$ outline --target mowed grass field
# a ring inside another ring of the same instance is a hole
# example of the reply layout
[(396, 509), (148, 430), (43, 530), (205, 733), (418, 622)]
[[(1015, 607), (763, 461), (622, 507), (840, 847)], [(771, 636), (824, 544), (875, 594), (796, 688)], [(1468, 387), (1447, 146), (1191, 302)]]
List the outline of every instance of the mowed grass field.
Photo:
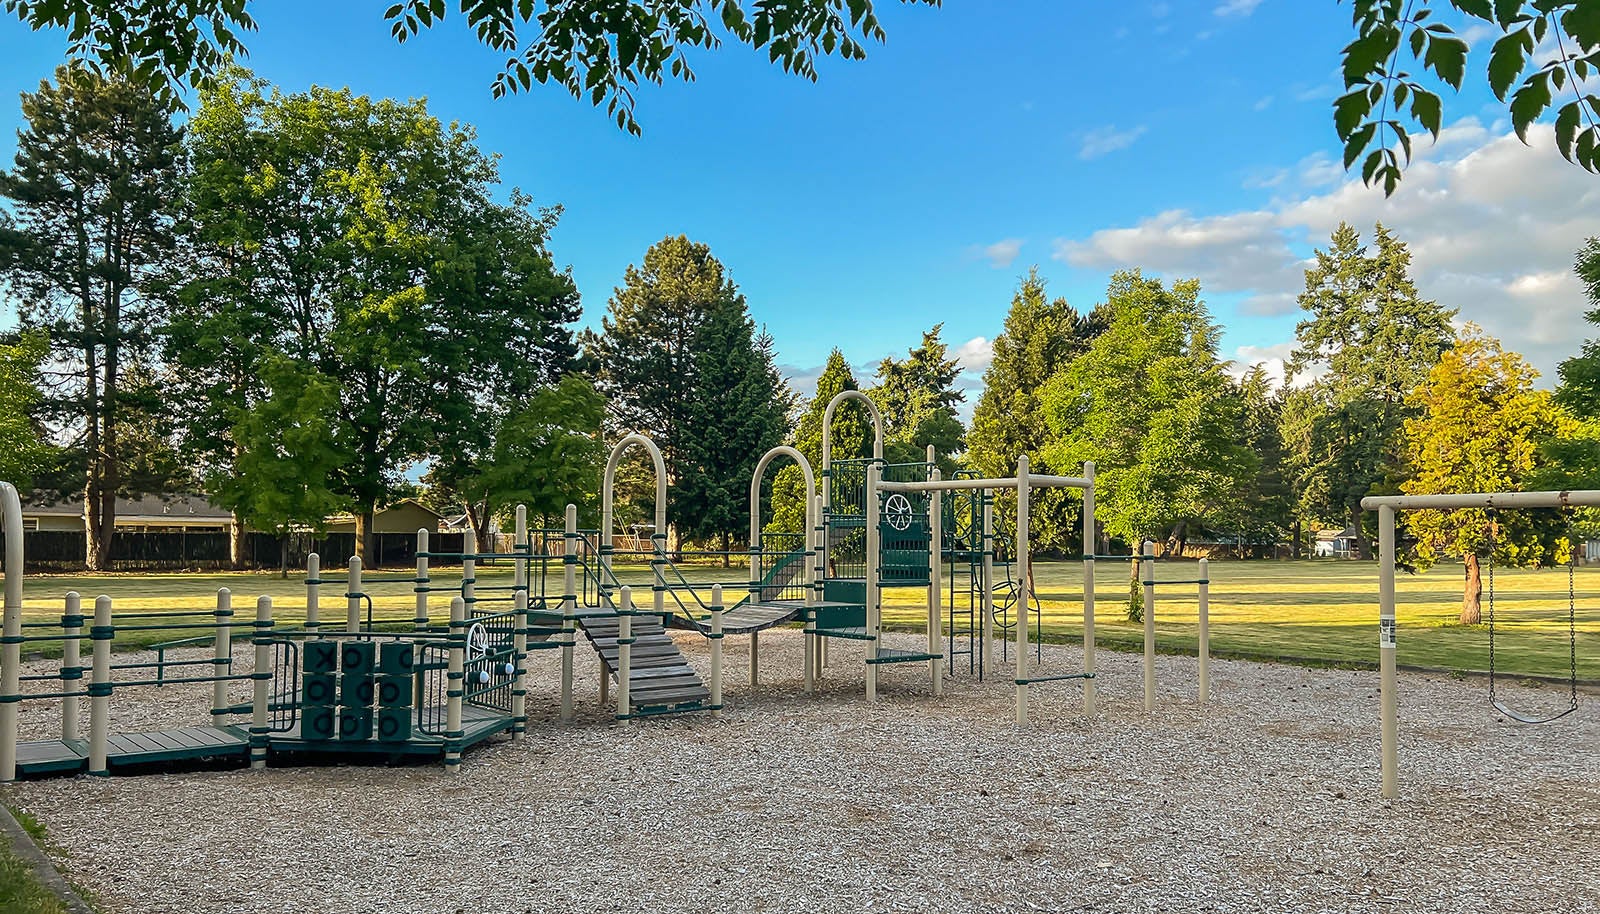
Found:
[[(1219, 561), (1211, 564), (1210, 609), (1212, 651), (1217, 655), (1320, 664), (1376, 664), (1377, 655), (1377, 576), (1374, 562), (1323, 561)], [(214, 608), (217, 588), (229, 587), (238, 616), (253, 614), (257, 595), (271, 595), (280, 625), (303, 623), (307, 592), (303, 573), (283, 578), (274, 573), (30, 576), (25, 585), (27, 616), (38, 622), (58, 617), (68, 590), (81, 593), (87, 614), (96, 595), (109, 595), (117, 612), (190, 611)], [(1566, 568), (1497, 571), (1497, 666), (1519, 676), (1566, 677), (1569, 665)], [(1488, 668), (1488, 628), (1458, 625), (1462, 568), (1446, 564), (1421, 575), (1398, 575), (1398, 660), (1405, 665), (1456, 671), (1482, 671)], [(1075, 641), (1081, 637), (1082, 562), (1039, 562), (1035, 577), (1047, 641)], [(1097, 641), (1106, 648), (1138, 650), (1143, 628), (1126, 620), (1128, 564), (1107, 562), (1096, 569)], [(1578, 610), (1577, 654), (1580, 678), (1600, 681), (1600, 566), (1576, 570), (1575, 588)], [(1159, 588), (1157, 612), (1158, 645), (1162, 651), (1192, 652), (1196, 646), (1197, 588), (1191, 584)], [(412, 583), (392, 580), (367, 584), (377, 620), (410, 620), (416, 604)], [(923, 588), (885, 590), (885, 625), (920, 630), (925, 614)], [(741, 597), (744, 567), (683, 566), (684, 577), (696, 583), (720, 581), (730, 585), (729, 600)], [(508, 600), (511, 569), (505, 565), (478, 568), (481, 597)], [(322, 620), (341, 625), (345, 615), (344, 585), (335, 582), (321, 587)], [(118, 635), (119, 648), (179, 637), (187, 632), (159, 631)], [(1175, 562), (1158, 564), (1158, 578), (1195, 578), (1194, 563)], [(645, 566), (618, 566), (618, 579), (648, 589), (650, 576)], [(431, 574), (434, 586), (458, 586), (460, 569), (438, 569)], [(440, 620), (448, 614), (448, 594), (433, 594), (431, 614)], [(368, 578), (410, 578), (410, 570), (368, 572)], [(547, 593), (560, 592), (559, 565), (553, 564)]]

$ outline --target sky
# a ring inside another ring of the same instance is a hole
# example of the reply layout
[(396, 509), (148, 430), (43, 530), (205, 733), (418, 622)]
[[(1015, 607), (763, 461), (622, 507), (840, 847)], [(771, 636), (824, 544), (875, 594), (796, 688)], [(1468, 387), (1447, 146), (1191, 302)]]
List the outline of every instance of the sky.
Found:
[[(1546, 127), (1534, 127), (1527, 147), (1514, 136), (1481, 75), (1492, 33), (1473, 28), (1468, 84), (1459, 95), (1446, 90), (1445, 130), (1437, 144), (1423, 138), (1400, 191), (1389, 200), (1343, 173), (1331, 117), (1340, 47), (1351, 38), (1348, 7), (1329, 0), (1184, 0), (1086, 3), (1057, 0), (946, 0), (942, 9), (877, 2), (888, 39), (860, 62), (823, 61), (817, 84), (784, 73), (761, 54), (736, 45), (690, 54), (697, 81), (642, 87), (636, 95), (640, 137), (623, 133), (605, 113), (550, 86), (495, 100), (489, 88), (501, 60), (477, 44), (459, 15), (402, 46), (389, 37), (381, 2), (256, 1), (247, 65), (288, 92), (323, 84), (381, 97), (426, 98), (433, 115), (475, 125), (482, 148), (499, 154), (503, 181), (565, 211), (550, 243), (558, 263), (570, 265), (584, 299), (584, 324), (596, 326), (624, 272), (656, 240), (681, 233), (711, 246), (776, 342), (782, 369), (804, 395), (835, 346), (866, 376), (885, 355), (902, 355), (935, 323), (961, 359), (969, 412), (1019, 278), (1035, 265), (1056, 294), (1085, 311), (1101, 300), (1110, 274), (1131, 266), (1165, 278), (1197, 277), (1223, 335), (1223, 354), (1240, 369), (1260, 361), (1275, 373), (1291, 348), (1306, 260), (1342, 220), (1368, 233), (1379, 220), (1411, 245), (1419, 290), (1497, 335), (1547, 375), (1580, 345), (1585, 304), (1570, 264), (1583, 239), (1600, 233), (1600, 179), (1562, 161)], [(63, 57), (65, 38), (0, 21), (0, 162), (10, 162), (21, 121), (18, 93), (35, 89)]]

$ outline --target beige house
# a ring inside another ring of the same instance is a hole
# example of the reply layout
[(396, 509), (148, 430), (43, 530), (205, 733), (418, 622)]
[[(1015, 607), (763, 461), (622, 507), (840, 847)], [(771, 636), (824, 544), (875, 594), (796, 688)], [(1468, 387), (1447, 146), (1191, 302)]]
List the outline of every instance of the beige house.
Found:
[[(115, 523), (117, 531), (159, 533), (227, 533), (235, 522), (232, 513), (197, 495), (151, 496), (138, 499), (117, 498)], [(23, 530), (28, 531), (82, 533), (85, 529), (83, 503), (77, 499), (47, 505), (26, 503), (23, 507)], [(431, 534), (440, 532), (441, 515), (412, 500), (405, 500), (375, 513), (372, 534), (415, 534), (419, 528), (427, 528)], [(326, 518), (326, 532), (354, 534), (355, 518), (349, 513)]]
[[(231, 512), (212, 504), (203, 497), (188, 495), (166, 496), (151, 495), (138, 499), (117, 498), (115, 524), (117, 531), (163, 533), (210, 533), (227, 532), (234, 522)], [(23, 530), (28, 531), (82, 533), (85, 529), (83, 502), (74, 500), (51, 504), (23, 504)]]
[[(407, 498), (375, 513), (370, 534), (414, 534), (420, 529), (425, 529), (434, 534), (440, 533), (443, 516), (413, 500)], [(330, 515), (325, 521), (325, 532), (331, 534), (338, 533), (355, 534), (355, 517), (351, 514)]]

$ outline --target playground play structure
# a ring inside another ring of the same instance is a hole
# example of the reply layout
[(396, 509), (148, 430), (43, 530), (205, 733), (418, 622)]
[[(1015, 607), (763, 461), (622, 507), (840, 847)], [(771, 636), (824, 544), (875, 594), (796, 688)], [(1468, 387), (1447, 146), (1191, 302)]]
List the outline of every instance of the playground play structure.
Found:
[[(1082, 669), (1051, 672), (1029, 662), (1030, 623), (1038, 625), (1037, 601), (1029, 590), (1027, 517), (1030, 494), (1047, 486), (1078, 489), (1085, 499), (1085, 545), (1093, 545), (1093, 465), (1076, 478), (1031, 475), (1025, 456), (1011, 479), (942, 478), (931, 449), (925, 462), (892, 465), (883, 460), (883, 420), (867, 395), (849, 390), (827, 405), (824, 442), (830, 442), (836, 409), (856, 400), (874, 423), (873, 456), (835, 459), (825, 443), (820, 477), (799, 450), (778, 446), (760, 458), (751, 479), (747, 582), (690, 583), (667, 546), (666, 475), (661, 452), (644, 435), (627, 435), (613, 447), (603, 475), (600, 529), (581, 530), (570, 504), (560, 530), (530, 530), (519, 507), (511, 551), (498, 554), (430, 552), (427, 531), (419, 531), (415, 574), (368, 574), (354, 557), (342, 576), (326, 574), (317, 555), (308, 557), (304, 617), (289, 621), (263, 596), (250, 617), (236, 616), (230, 591), (218, 591), (214, 610), (118, 612), (109, 597), (97, 597), (88, 616), (77, 593), (69, 594), (59, 619), (22, 620), (22, 536), (6, 537), (6, 596), (0, 678), (0, 781), (23, 775), (83, 772), (98, 774), (149, 762), (236, 757), (262, 768), (270, 756), (436, 757), (454, 771), (464, 750), (502, 732), (520, 740), (527, 731), (528, 659), (536, 651), (560, 652), (559, 717), (575, 717), (574, 666), (581, 635), (601, 663), (600, 701), (618, 720), (692, 712), (721, 713), (724, 638), (748, 636), (750, 685), (760, 681), (760, 632), (794, 622), (804, 631), (804, 688), (813, 691), (836, 645), (863, 644), (866, 696), (876, 699), (882, 670), (898, 665), (926, 665), (932, 694), (940, 695), (950, 658), (962, 653), (980, 678), (994, 669), (994, 635), (1015, 638), (1017, 720), (1026, 721), (1031, 686), (1080, 679), (1085, 711), (1095, 709), (1092, 587), (1084, 596), (1085, 653)], [(193, 726), (154, 732), (123, 732), (113, 722), (113, 696), (169, 685), (209, 686), (211, 704)], [(614, 534), (615, 475), (623, 457), (642, 449), (655, 471), (655, 523), (646, 548), (640, 537), (619, 550)], [(762, 479), (776, 460), (793, 461), (805, 481), (804, 530), (779, 532), (762, 526)], [(886, 644), (881, 616), (884, 590), (911, 587), (926, 592), (926, 647), (906, 649)], [(370, 585), (410, 584), (416, 609), (407, 622), (375, 620)], [(997, 556), (993, 517), (997, 492), (1014, 492), (1022, 521), (1010, 561)], [(59, 704), (60, 735), (21, 741), (18, 714), (23, 702)], [(668, 630), (694, 631), (710, 642), (710, 680), (703, 682)], [(24, 646), (61, 650), (58, 670), (23, 676), (20, 663)], [(613, 566), (620, 559), (649, 564), (649, 597), (619, 582)], [(148, 639), (153, 632), (172, 636), (151, 646), (154, 660), (116, 653), (118, 637)], [(511, 584), (479, 582), (478, 567), (488, 561), (511, 563)], [(5, 532), (21, 530), (18, 493), (3, 485)], [(432, 561), (460, 561), (461, 582), (440, 583), (430, 574)], [(343, 603), (343, 619), (324, 620), (324, 601)], [(1155, 578), (1146, 574), (1147, 616), (1153, 623)], [(233, 653), (240, 641), (250, 645), (248, 669)], [(1146, 705), (1154, 706), (1152, 667), (1146, 675)], [(964, 586), (944, 588), (945, 568)]]
[[(1159, 586), (1198, 588), (1199, 703), (1210, 700), (1208, 563), (1200, 560), (1194, 577), (1159, 580), (1153, 543), (1142, 542), (1136, 555), (1096, 555), (1094, 464), (1075, 477), (1035, 474), (1023, 455), (1012, 478), (982, 478), (960, 471), (945, 479), (931, 450), (920, 463), (887, 463), (881, 416), (866, 394), (847, 390), (827, 404), (820, 474), (794, 448), (777, 446), (759, 459), (751, 479), (747, 580), (712, 584), (690, 582), (668, 545), (666, 471), (660, 450), (644, 435), (626, 435), (612, 450), (602, 479), (600, 528), (581, 530), (570, 504), (561, 529), (531, 530), (520, 507), (509, 553), (435, 553), (420, 530), (415, 574), (370, 575), (352, 558), (343, 576), (326, 576), (317, 556), (308, 557), (304, 616), (290, 622), (264, 597), (241, 619), (227, 590), (217, 592), (215, 610), (120, 612), (102, 595), (87, 616), (78, 594), (68, 594), (59, 619), (23, 620), (21, 509), (15, 489), (0, 483), (0, 516), (5, 530), (5, 613), (0, 648), (0, 781), (23, 775), (84, 772), (97, 775), (145, 763), (204, 758), (240, 759), (259, 769), (272, 757), (436, 758), (455, 772), (466, 749), (505, 732), (521, 740), (528, 730), (529, 658), (538, 651), (559, 652), (559, 719), (575, 718), (574, 670), (580, 643), (590, 645), (601, 668), (599, 701), (619, 722), (658, 715), (723, 712), (724, 639), (749, 637), (749, 683), (760, 680), (760, 634), (781, 624), (800, 626), (805, 690), (860, 644), (865, 696), (875, 700), (887, 670), (925, 667), (931, 694), (938, 697), (959, 656), (980, 680), (998, 670), (995, 646), (1011, 653), (1016, 722), (1027, 722), (1035, 688), (1077, 681), (1084, 715), (1097, 713), (1094, 571), (1097, 563), (1139, 561), (1144, 613), (1143, 704), (1156, 706), (1155, 645)], [(1043, 661), (1039, 602), (1031, 586), (1029, 516), (1035, 492), (1052, 487), (1078, 491), (1083, 500), (1082, 662), (1073, 669), (1048, 668)], [(1420, 507), (1600, 505), (1600, 492), (1369, 498), (1380, 519), (1383, 791), (1395, 795), (1394, 511)], [(114, 696), (173, 684), (209, 687), (211, 705), (190, 728), (126, 733), (113, 722)], [(624, 456), (642, 450), (655, 471), (655, 523), (649, 538), (616, 544), (615, 477)], [(779, 459), (798, 466), (806, 495), (803, 530), (778, 531), (762, 524), (762, 480)], [(925, 593), (924, 640), (911, 648), (888, 643), (882, 619), (886, 593), (899, 588)], [(855, 400), (874, 427), (872, 456), (833, 457), (830, 434), (837, 409)], [(416, 611), (404, 622), (376, 620), (369, 585), (410, 584)], [(59, 736), (20, 740), (19, 711), (24, 703), (59, 706)], [(709, 642), (709, 680), (703, 680), (670, 631), (691, 631)], [(117, 637), (169, 632), (174, 640), (151, 645), (155, 660), (116, 654)], [(60, 647), (59, 669), (22, 676), (22, 649)], [(996, 497), (1015, 497), (1016, 531), (1013, 543), (995, 534)], [(625, 586), (614, 571), (618, 560), (647, 564), (649, 584)], [(511, 584), (479, 581), (478, 568), (487, 561), (511, 564)], [(435, 560), (461, 562), (460, 583), (433, 578)], [(342, 603), (343, 619), (323, 619), (324, 598)], [(234, 656), (238, 641), (249, 644), (247, 665)]]

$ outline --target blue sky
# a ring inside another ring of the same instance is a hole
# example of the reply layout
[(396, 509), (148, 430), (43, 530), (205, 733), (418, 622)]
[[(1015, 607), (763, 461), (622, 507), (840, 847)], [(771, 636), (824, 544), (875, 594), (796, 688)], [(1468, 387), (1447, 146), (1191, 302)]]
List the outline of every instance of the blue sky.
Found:
[[(712, 245), (777, 341), (781, 360), (802, 392), (833, 346), (863, 367), (916, 343), (923, 328), (943, 321), (946, 341), (963, 352), (971, 395), (1020, 275), (1036, 263), (1056, 293), (1084, 310), (1099, 300), (1110, 272), (1128, 265), (1169, 277), (1198, 276), (1225, 334), (1225, 356), (1275, 365), (1292, 339), (1302, 260), (1341, 218), (1367, 229), (1380, 218), (1413, 244), (1421, 289), (1501, 335), (1545, 370), (1576, 348), (1582, 303), (1567, 266), (1584, 236), (1600, 233), (1600, 181), (1560, 161), (1541, 133), (1530, 150), (1508, 136), (1502, 113), (1478, 80), (1446, 104), (1446, 138), (1425, 152), (1399, 195), (1389, 200), (1344, 179), (1330, 120), (1339, 49), (1350, 38), (1348, 8), (1327, 0), (1083, 3), (1054, 0), (948, 0), (940, 11), (879, 1), (889, 40), (861, 63), (825, 62), (817, 85), (783, 74), (760, 54), (735, 46), (693, 55), (698, 82), (644, 88), (637, 95), (643, 137), (624, 135), (603, 113), (552, 88), (495, 101), (488, 91), (498, 57), (478, 47), (459, 17), (401, 47), (391, 39), (381, 16), (387, 2), (255, 2), (248, 66), (288, 90), (328, 84), (374, 95), (428, 98), (433, 114), (476, 125), (483, 148), (500, 153), (504, 180), (566, 210), (552, 243), (558, 261), (571, 264), (593, 324), (626, 266), (663, 235), (683, 233)], [(0, 94), (11, 101), (52, 72), (65, 41), (0, 22)], [(10, 159), (20, 110), (9, 100), (0, 109), (0, 161)], [(1480, 56), (1489, 35), (1471, 34)]]

